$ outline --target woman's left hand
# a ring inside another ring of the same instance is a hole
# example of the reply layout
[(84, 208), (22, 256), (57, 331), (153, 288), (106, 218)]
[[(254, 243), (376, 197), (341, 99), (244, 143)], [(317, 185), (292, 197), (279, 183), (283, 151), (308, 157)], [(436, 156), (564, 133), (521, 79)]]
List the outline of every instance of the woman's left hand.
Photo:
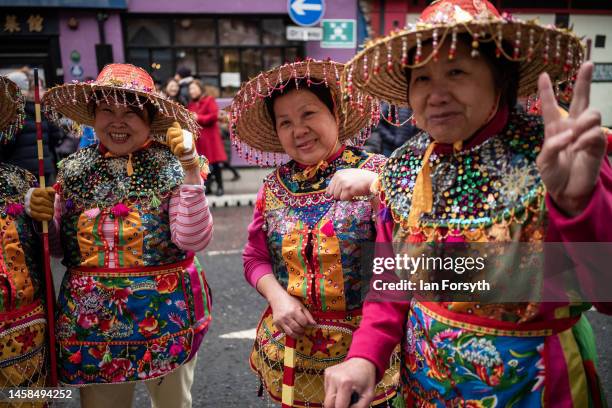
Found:
[(568, 117), (564, 117), (558, 107), (549, 76), (545, 73), (540, 76), (538, 86), (540, 94), (545, 131), (545, 139), (540, 153), (537, 158), (537, 165), (548, 192), (557, 206), (570, 216), (577, 216), (587, 207), (599, 177), (601, 163), (606, 151), (606, 140), (601, 125), (601, 116), (599, 112), (589, 108), (590, 89), (593, 67), (591, 61), (582, 65), (578, 73)]
[[(167, 130), (166, 137), (166, 142), (172, 153), (180, 159), (184, 158), (184, 157), (189, 155), (193, 155), (194, 151), (193, 144), (193, 135), (189, 132), (183, 131), (183, 130), (178, 122), (174, 122), (171, 127)], [(191, 139), (190, 141), (186, 141), (186, 136)], [(184, 133), (189, 133), (189, 135), (185, 135)], [(187, 143), (190, 146), (186, 146)]]
[(377, 177), (377, 173), (371, 171), (359, 169), (343, 169), (336, 172), (332, 178), (326, 190), (327, 194), (339, 200), (349, 200), (357, 196), (366, 196), (370, 195), (370, 187)]
[[(172, 126), (167, 130), (166, 137), (166, 143), (171, 151), (179, 160), (185, 172), (185, 177), (184, 182), (187, 184), (200, 185), (202, 181), (200, 174), (199, 161), (193, 141), (193, 135), (189, 132), (183, 130), (178, 122), (174, 122)], [(190, 138), (192, 140), (186, 140), (186, 138)]]

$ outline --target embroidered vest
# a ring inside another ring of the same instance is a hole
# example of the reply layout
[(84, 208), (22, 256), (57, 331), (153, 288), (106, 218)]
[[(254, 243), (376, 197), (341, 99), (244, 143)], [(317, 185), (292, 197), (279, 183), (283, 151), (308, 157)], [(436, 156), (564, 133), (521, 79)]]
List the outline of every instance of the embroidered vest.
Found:
[[(179, 162), (168, 149), (157, 143), (146, 149), (138, 151), (132, 157), (134, 172), (132, 176), (128, 176), (126, 170), (126, 157), (104, 158), (96, 146), (92, 146), (75, 153), (60, 164), (58, 179), (66, 210), (62, 217), (61, 235), (64, 252), (64, 262), (67, 267), (107, 267), (112, 252), (116, 267), (152, 266), (180, 262), (186, 258), (186, 253), (172, 243), (168, 211), (171, 192), (181, 184), (184, 174)], [(114, 245), (112, 249), (102, 235), (102, 224), (109, 219), (114, 221)]]
[(336, 170), (348, 168), (360, 168), (376, 172), (385, 160), (383, 156), (369, 154), (357, 148), (347, 147), (340, 156), (331, 163), (329, 167), (310, 179), (302, 182), (295, 181), (292, 176), (300, 170), (294, 161), (280, 167), (264, 180), (264, 202), (257, 204), (262, 206), (269, 250), (272, 258), (273, 270), (276, 277), (289, 293), (300, 298), (311, 310), (326, 311), (342, 311), (360, 308), (370, 280), (361, 267), (362, 246), (375, 238), (372, 209), (369, 200), (337, 201), (325, 195), (325, 190)]
[(34, 176), (28, 172), (16, 166), (0, 163), (0, 312), (11, 311), (30, 304), (41, 297), (40, 291), (42, 275), (40, 254), (41, 248), (38, 237), (34, 231), (31, 219), (26, 215), (24, 205), (24, 198), (29, 188), (36, 185)]

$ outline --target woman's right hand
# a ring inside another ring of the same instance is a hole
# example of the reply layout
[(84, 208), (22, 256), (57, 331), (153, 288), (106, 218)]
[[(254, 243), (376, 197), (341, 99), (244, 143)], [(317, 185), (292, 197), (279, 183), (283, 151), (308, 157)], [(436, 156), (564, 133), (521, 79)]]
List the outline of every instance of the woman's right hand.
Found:
[(33, 188), (30, 197), (29, 202), (26, 203), (29, 211), (27, 211), (32, 218), (37, 221), (49, 221), (53, 218), (54, 212), (55, 191), (51, 186), (46, 188)]
[[(330, 367), (326, 369), (324, 378), (325, 396), (324, 407), (335, 408), (367, 408), (374, 397), (376, 369), (374, 364), (368, 360), (356, 357), (351, 358), (340, 364)], [(358, 401), (351, 405), (351, 397), (354, 392), (360, 397)]]
[(273, 321), (276, 327), (290, 337), (297, 338), (305, 334), (305, 328), (316, 325), (316, 321), (300, 300), (292, 296), (284, 290), (269, 298), (269, 303), (272, 309)]
[(377, 177), (377, 173), (368, 170), (358, 169), (343, 169), (337, 171), (332, 178), (326, 190), (326, 193), (334, 198), (334, 199), (346, 201), (358, 196), (370, 196), (370, 187)]

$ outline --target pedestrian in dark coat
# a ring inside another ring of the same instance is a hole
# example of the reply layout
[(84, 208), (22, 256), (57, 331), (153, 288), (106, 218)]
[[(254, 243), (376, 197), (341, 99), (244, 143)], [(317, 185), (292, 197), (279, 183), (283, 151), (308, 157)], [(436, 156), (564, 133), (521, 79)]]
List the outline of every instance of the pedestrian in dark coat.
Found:
[[(18, 136), (9, 144), (2, 147), (0, 152), (3, 160), (6, 163), (12, 164), (25, 169), (36, 175), (38, 174), (38, 164), (37, 141), (35, 117), (35, 106), (32, 99), (33, 93), (29, 91), (32, 85), (25, 73), (19, 72), (15, 72), (10, 76), (25, 77), (25, 81), (16, 81), (26, 97), (25, 110), (25, 118), (23, 126)], [(63, 134), (60, 129), (51, 123), (43, 116), (42, 121), (44, 168), (45, 177), (47, 181), (53, 181), (56, 173), (56, 162), (55, 147), (58, 146), (63, 137)], [(24, 89), (27, 82), (28, 88)]]

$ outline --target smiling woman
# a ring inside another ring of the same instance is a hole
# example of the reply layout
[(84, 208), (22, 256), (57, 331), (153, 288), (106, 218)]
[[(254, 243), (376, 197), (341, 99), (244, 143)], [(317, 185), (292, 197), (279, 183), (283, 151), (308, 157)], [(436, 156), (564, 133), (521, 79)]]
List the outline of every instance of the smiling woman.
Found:
[[(365, 302), (363, 322), (345, 362), (326, 371), (326, 407), (346, 408), (352, 391), (361, 394), (355, 408), (365, 408), (373, 398), (375, 381), (382, 376), (396, 342), (403, 339), (401, 390), (409, 406), (564, 406), (569, 407), (606, 406), (595, 364), (595, 347), (591, 328), (583, 313), (591, 308), (591, 301), (602, 313), (612, 313), (603, 288), (607, 278), (574, 255), (552, 258), (544, 242), (612, 241), (610, 230), (602, 222), (612, 216), (612, 169), (604, 157), (606, 141), (602, 131), (599, 113), (589, 108), (589, 92), (593, 65), (582, 61), (582, 47), (578, 38), (568, 31), (502, 16), (488, 0), (439, 0), (427, 7), (416, 24), (370, 44), (349, 63), (342, 80), (348, 103), (370, 98), (401, 106), (410, 106), (421, 132), (392, 154), (375, 185), (382, 203), (377, 219), (377, 241), (398, 243), (410, 255), (427, 254), (432, 246), (442, 253), (453, 251), (444, 245), (458, 243), (477, 254), (483, 243), (527, 244), (532, 257), (543, 261), (538, 267), (527, 270), (520, 264), (487, 264), (484, 270), (493, 289), (509, 276), (526, 277), (535, 288), (564, 287), (551, 277), (554, 263), (555, 272), (578, 265), (575, 284), (554, 302), (541, 302), (545, 289), (526, 301), (509, 302), (486, 296), (486, 302), (452, 298), (444, 302), (427, 302), (407, 290), (404, 302)], [(552, 86), (575, 76), (574, 96), (567, 116), (560, 113)], [(516, 95), (527, 98), (537, 92), (542, 102), (542, 117), (527, 115), (515, 106)], [(438, 271), (423, 269), (425, 281), (438, 279)], [(376, 55), (387, 55), (386, 69), (378, 69)], [(477, 273), (467, 283), (474, 284), (481, 281)], [(583, 295), (579, 301), (573, 294), (582, 289)], [(518, 291), (529, 291), (516, 282)], [(556, 46), (553, 60), (550, 43)]]
[(62, 384), (90, 385), (80, 389), (82, 407), (130, 406), (136, 382), (159, 378), (165, 379), (146, 383), (154, 406), (190, 405), (190, 391), (198, 348), (211, 320), (210, 297), (204, 273), (193, 254), (207, 247), (212, 235), (212, 221), (205, 195), (200, 165), (205, 163), (185, 142), (186, 129), (197, 131), (197, 126), (185, 108), (155, 93), (152, 78), (142, 69), (128, 64), (111, 64), (103, 69), (96, 81), (64, 85), (51, 89), (43, 100), (51, 116), (63, 116), (94, 127), (100, 143), (81, 150), (61, 162), (57, 186), (51, 190), (34, 189), (26, 207), (35, 219), (53, 220), (50, 237), (55, 256), (62, 256), (67, 269), (58, 301), (57, 335), (59, 346), (59, 376)]
[(315, 85), (307, 86), (305, 80), (297, 82), (293, 81), (289, 83), (282, 94), (276, 93), (266, 100), (266, 106), (274, 124), (280, 142), (286, 153), (296, 161), (305, 165), (313, 165), (326, 158), (339, 149), (340, 145), (338, 138), (338, 126), (337, 119), (334, 113), (334, 106), (330, 91), (323, 85)]
[(94, 119), (94, 129), (102, 144), (111, 152), (116, 155), (120, 156), (132, 153), (145, 144), (150, 135), (150, 128), (155, 112), (153, 105), (145, 102), (144, 109), (141, 109), (132, 105), (123, 106), (110, 99), (110, 103), (104, 102), (97, 104), (93, 101), (91, 102)]
[[(245, 279), (267, 299), (269, 306), (260, 322), (250, 360), (251, 366), (272, 399), (290, 406), (321, 406), (324, 395), (323, 371), (343, 359), (361, 319), (362, 291), (370, 284), (361, 270), (360, 258), (364, 244), (376, 237), (372, 218), (375, 208), (367, 198), (342, 202), (336, 198), (355, 188), (367, 192), (385, 158), (347, 144), (361, 144), (360, 129), (370, 127), (371, 106), (339, 112), (340, 98), (337, 80), (344, 66), (333, 62), (308, 61), (285, 65), (259, 75), (243, 87), (232, 103), (232, 137), (248, 151), (260, 151), (249, 158), (256, 161), (274, 158), (269, 152), (283, 152), (290, 156), (290, 161), (277, 167), (265, 180), (259, 194), (243, 256)], [(386, 407), (395, 395), (397, 360), (393, 359), (376, 391), (375, 403)], [(296, 339), (295, 360), (291, 362), (290, 345), (289, 337)], [(249, 89), (259, 89), (261, 93), (252, 99)], [(286, 402), (288, 389), (294, 389), (292, 401)], [(344, 172), (351, 172), (346, 178), (337, 177)]]

